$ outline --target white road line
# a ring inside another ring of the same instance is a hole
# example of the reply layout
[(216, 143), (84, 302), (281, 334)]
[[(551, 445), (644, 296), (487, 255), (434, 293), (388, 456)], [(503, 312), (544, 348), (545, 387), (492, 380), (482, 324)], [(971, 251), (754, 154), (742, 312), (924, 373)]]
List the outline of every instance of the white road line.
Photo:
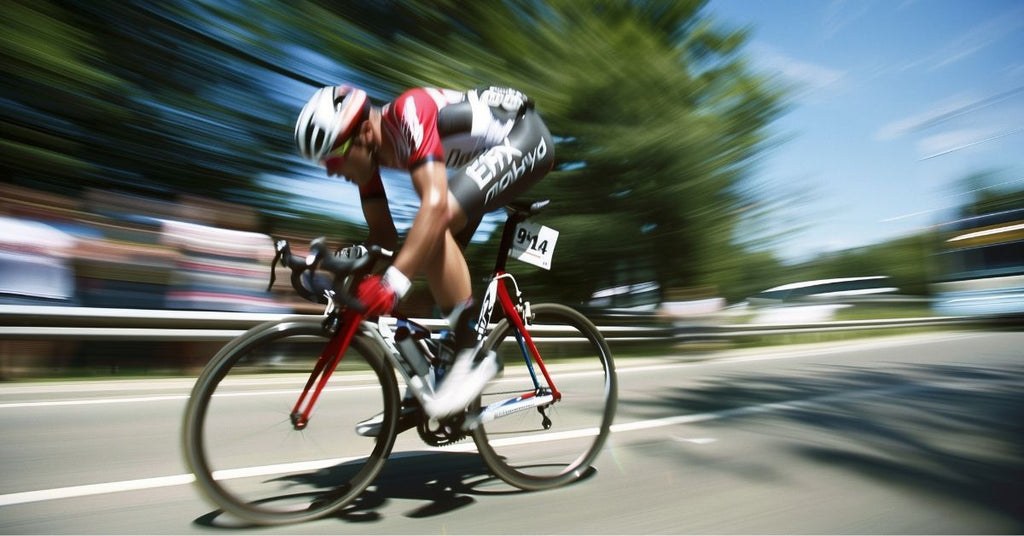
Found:
[[(126, 397), (98, 398), (78, 398), (62, 400), (50, 400), (0, 403), (0, 410), (64, 406), (78, 406), (171, 401), (187, 400), (190, 395), (161, 395)], [(260, 389), (220, 393), (213, 395), (217, 398), (287, 395), (296, 395), (300, 392), (297, 386), (293, 389)], [(372, 382), (364, 385), (353, 385), (324, 388), (323, 393), (334, 392), (372, 390), (379, 390), (380, 388), (374, 376)], [(601, 374), (602, 370), (590, 370), (562, 373), (560, 377), (572, 377), (584, 375)], [(258, 380), (248, 382), (237, 382), (231, 387), (265, 385)], [(509, 377), (498, 381), (499, 383), (515, 381), (516, 378)], [(282, 381), (269, 381), (268, 385), (280, 384)], [(296, 386), (296, 381), (292, 380), (288, 383)], [(404, 384), (399, 381), (399, 387), (404, 389)], [(676, 369), (684, 364), (676, 364)], [(370, 377), (362, 380), (370, 381)], [(630, 371), (626, 368), (623, 372)], [(551, 370), (557, 370), (554, 366)]]
[[(901, 391), (935, 387), (941, 384), (906, 384), (898, 386), (850, 393), (822, 396), (806, 399), (737, 408), (719, 411), (615, 424), (611, 428), (611, 433), (625, 433), (684, 424), (689, 424), (746, 415), (804, 408), (825, 403), (889, 394)], [(57, 488), (0, 495), (0, 507), (43, 501), (73, 498), (112, 493), (177, 486), (191, 484), (195, 479), (191, 473), (159, 477)], [(215, 478), (226, 479), (262, 476), (290, 471), (311, 471), (333, 466), (356, 458), (341, 458), (242, 468), (216, 472)], [(597, 435), (597, 428), (587, 428), (527, 437), (506, 438), (495, 442), (496, 446), (503, 446), (542, 443)], [(412, 454), (406, 453), (394, 453), (391, 458), (426, 456), (444, 452), (475, 452), (476, 448), (472, 441)], [(943, 387), (964, 388), (964, 383), (942, 384)], [(700, 444), (710, 441), (695, 441)]]
[(35, 502), (82, 497), (94, 495), (168, 487), (191, 484), (195, 480), (193, 475), (189, 474), (124, 481), (94, 484), (15, 493), (0, 495), (0, 507)]
[(5, 409), (18, 409), (42, 407), (73, 406), (101, 405), (110, 404), (135, 403), (186, 400), (188, 395), (169, 395), (167, 396), (133, 397), (115, 398), (79, 399), (48, 401), (6, 403), (0, 404), (0, 410)]
[(672, 436), (672, 440), (673, 439), (678, 442), (684, 442), (689, 443), (700, 444), (700, 445), (713, 443), (718, 440), (714, 438), (688, 438), (677, 436)]
[[(5, 409), (32, 408), (37, 407), (101, 405), (110, 404), (137, 403), (186, 400), (190, 395), (154, 395), (156, 396), (108, 398), (74, 399), (46, 401), (24, 402), (0, 403), (0, 410)], [(215, 394), (213, 398), (225, 398), (259, 396), (286, 395), (297, 395), (300, 391), (296, 389), (288, 390), (265, 390), (243, 391)], [(325, 388), (324, 393), (332, 392), (380, 389), (379, 385), (372, 385)]]
[[(805, 399), (743, 407), (719, 411), (615, 424), (611, 428), (611, 433), (625, 433), (761, 413), (799, 409), (837, 401), (884, 395), (904, 391), (939, 387), (943, 388), (962, 389), (975, 386), (962, 382), (944, 382), (940, 383), (907, 384), (878, 389), (822, 396)], [(138, 490), (177, 486), (191, 484), (196, 479), (190, 473), (160, 477), (65, 487), (0, 495), (0, 507), (36, 502)], [(842, 351), (838, 348), (808, 350), (770, 355), (741, 356), (701, 362), (631, 367), (624, 367), (616, 372), (646, 371), (727, 362), (737, 362), (817, 355)], [(217, 475), (223, 478), (237, 478), (272, 474), (284, 468), (291, 470), (314, 470), (342, 463), (345, 459), (303, 461), (281, 466), (266, 466), (234, 469)], [(187, 395), (100, 399), (88, 399), (0, 404), (0, 409), (47, 406), (102, 404), (186, 399)], [(549, 442), (596, 435), (596, 429), (582, 429), (529, 437), (508, 438), (501, 440), (503, 445)], [(432, 455), (435, 452), (471, 452), (477, 450), (473, 443), (463, 443), (416, 454), (393, 453), (392, 458)], [(337, 390), (373, 388), (377, 386), (336, 387)], [(970, 337), (970, 333), (942, 338), (940, 340)], [(887, 341), (876, 346), (900, 345), (899, 341)], [(267, 390), (238, 395), (268, 394)], [(709, 440), (701, 439), (692, 441), (701, 445)]]
[[(0, 395), (47, 395), (57, 393), (99, 393), (139, 391), (166, 391), (170, 390), (188, 392), (195, 384), (197, 378), (157, 378), (141, 380), (120, 380), (116, 379), (104, 380), (47, 382), (0, 385)], [(270, 385), (279, 384), (295, 384), (294, 375), (279, 373), (263, 375), (247, 380), (241, 378), (230, 380), (232, 386)], [(338, 372), (332, 377), (334, 381), (350, 382), (365, 381), (375, 379), (374, 374), (355, 372)]]

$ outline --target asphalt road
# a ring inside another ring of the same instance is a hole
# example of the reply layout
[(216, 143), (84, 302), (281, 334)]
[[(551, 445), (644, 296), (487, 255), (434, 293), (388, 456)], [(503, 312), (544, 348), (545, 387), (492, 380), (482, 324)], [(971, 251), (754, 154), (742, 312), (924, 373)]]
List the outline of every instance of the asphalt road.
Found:
[[(619, 359), (620, 402), (613, 432), (590, 477), (573, 485), (544, 493), (505, 492), (493, 485), (475, 452), (428, 449), (412, 432), (403, 435), (383, 474), (358, 502), (338, 517), (271, 529), (244, 527), (244, 532), (362, 534), (485, 534), (816, 533), (987, 534), (1024, 532), (1024, 332), (950, 332), (865, 340), (854, 343), (664, 356), (639, 360)], [(0, 384), (0, 421), (4, 437), (0, 453), (0, 533), (93, 534), (237, 533), (239, 526), (201, 498), (184, 467), (179, 447), (180, 421), (191, 380)]]

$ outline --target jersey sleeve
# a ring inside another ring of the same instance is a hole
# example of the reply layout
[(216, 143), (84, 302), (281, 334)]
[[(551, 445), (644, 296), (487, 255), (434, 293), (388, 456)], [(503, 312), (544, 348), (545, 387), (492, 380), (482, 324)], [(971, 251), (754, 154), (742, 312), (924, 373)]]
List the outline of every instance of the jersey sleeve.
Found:
[(393, 103), (392, 112), (396, 114), (396, 122), (401, 128), (401, 132), (409, 149), (407, 167), (410, 171), (422, 164), (433, 161), (444, 162), (444, 150), (438, 130), (438, 105), (426, 90), (417, 87), (404, 93)]

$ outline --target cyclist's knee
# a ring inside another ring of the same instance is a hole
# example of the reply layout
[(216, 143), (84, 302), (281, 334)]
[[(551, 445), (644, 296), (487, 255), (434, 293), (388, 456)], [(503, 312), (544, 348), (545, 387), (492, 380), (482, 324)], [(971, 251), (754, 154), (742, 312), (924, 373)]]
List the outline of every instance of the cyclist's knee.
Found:
[(453, 236), (457, 236), (459, 232), (464, 229), (468, 221), (468, 216), (457, 198), (451, 191), (449, 191), (448, 208), (448, 228)]

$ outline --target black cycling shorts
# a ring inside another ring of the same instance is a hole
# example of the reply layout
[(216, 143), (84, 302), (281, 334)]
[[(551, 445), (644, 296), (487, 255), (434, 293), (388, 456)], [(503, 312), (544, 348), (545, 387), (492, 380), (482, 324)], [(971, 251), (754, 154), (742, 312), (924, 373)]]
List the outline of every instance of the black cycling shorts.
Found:
[(491, 147), (465, 165), (451, 172), (449, 178), (449, 188), (468, 219), (466, 225), (456, 236), (456, 240), (464, 247), (468, 243), (486, 213), (499, 209), (521, 195), (550, 171), (554, 163), (554, 146), (550, 132), (536, 111), (530, 107), (519, 117), (509, 133), (505, 144)]

